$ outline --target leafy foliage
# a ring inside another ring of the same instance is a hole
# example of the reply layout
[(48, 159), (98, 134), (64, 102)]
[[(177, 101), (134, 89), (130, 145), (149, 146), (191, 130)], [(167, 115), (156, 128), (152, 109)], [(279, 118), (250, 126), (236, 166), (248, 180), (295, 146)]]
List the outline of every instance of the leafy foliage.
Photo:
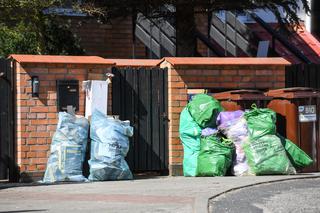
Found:
[(6, 57), (10, 54), (16, 53), (25, 54), (50, 54), (79, 55), (84, 54), (84, 50), (79, 46), (79, 40), (70, 30), (71, 25), (60, 17), (52, 14), (44, 14), (44, 10), (51, 7), (61, 6), (64, 2), (61, 0), (50, 0), (46, 1), (40, 0), (0, 0), (0, 57)]
[(28, 27), (26, 27), (22, 24), (16, 25), (15, 27), (11, 28), (8, 27), (1, 23), (0, 28), (0, 57), (5, 57), (12, 53), (22, 53), (39, 54), (40, 50), (40, 47), (38, 42), (36, 33), (31, 31)]
[(60, 55), (58, 54), (67, 55), (82, 55), (86, 52), (82, 49), (79, 43), (79, 38), (70, 31), (71, 23), (72, 22), (66, 22), (63, 20), (51, 18), (52, 19), (47, 19), (45, 20), (43, 30), (42, 29), (43, 35), (43, 41), (45, 42), (43, 50), (44, 54), (51, 54)]

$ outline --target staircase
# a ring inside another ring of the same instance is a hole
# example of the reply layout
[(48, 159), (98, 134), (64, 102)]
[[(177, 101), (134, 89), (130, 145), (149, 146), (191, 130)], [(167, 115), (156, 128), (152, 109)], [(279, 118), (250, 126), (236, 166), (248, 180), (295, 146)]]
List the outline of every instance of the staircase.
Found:
[(227, 11), (225, 13), (225, 20), (223, 20), (216, 15), (216, 13), (212, 13), (211, 23), (210, 28), (210, 36), (220, 47), (224, 49), (226, 56), (238, 56), (244, 54), (248, 56), (256, 56), (259, 43), (259, 39), (255, 36), (247, 26), (240, 21), (238, 19), (234, 13)]
[(136, 25), (135, 30), (135, 35), (154, 55), (159, 58), (166, 56), (176, 56), (176, 43), (175, 36), (176, 34), (175, 29), (169, 22), (165, 21), (157, 22), (147, 18), (143, 14), (139, 13), (137, 17)]
[[(144, 16), (143, 14), (139, 13), (137, 17), (135, 29), (135, 35), (148, 49), (152, 54), (153, 57), (160, 58), (167, 56), (176, 56), (176, 31), (173, 23), (165, 20), (157, 21), (151, 19)], [(223, 53), (218, 51), (215, 46), (210, 40), (207, 36), (196, 30), (196, 38), (205, 44), (215, 55), (219, 56), (223, 56)], [(195, 55), (200, 55), (196, 53)]]

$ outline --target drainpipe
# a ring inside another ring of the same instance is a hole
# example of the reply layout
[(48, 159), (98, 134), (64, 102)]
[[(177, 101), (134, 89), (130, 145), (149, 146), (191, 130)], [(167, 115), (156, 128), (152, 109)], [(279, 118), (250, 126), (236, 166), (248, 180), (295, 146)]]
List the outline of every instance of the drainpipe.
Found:
[(315, 36), (320, 37), (320, 1), (318, 0), (311, 0), (311, 33)]
[[(311, 14), (309, 13), (305, 13), (305, 27), (308, 32), (311, 33)], [(308, 5), (311, 10), (311, 0), (308, 0)]]

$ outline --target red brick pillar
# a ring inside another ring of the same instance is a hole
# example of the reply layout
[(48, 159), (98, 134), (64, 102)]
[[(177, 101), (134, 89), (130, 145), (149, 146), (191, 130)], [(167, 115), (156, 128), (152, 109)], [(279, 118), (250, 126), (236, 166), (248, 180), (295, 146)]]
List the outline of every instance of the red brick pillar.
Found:
[(168, 127), (168, 147), (169, 155), (168, 153), (169, 159), (169, 174), (174, 176), (177, 175), (182, 175), (183, 148), (179, 138), (179, 128), (180, 114), (183, 109), (187, 103), (187, 90), (186, 86), (182, 80), (179, 73), (168, 63), (164, 62), (161, 66), (168, 67), (168, 116), (170, 121)]

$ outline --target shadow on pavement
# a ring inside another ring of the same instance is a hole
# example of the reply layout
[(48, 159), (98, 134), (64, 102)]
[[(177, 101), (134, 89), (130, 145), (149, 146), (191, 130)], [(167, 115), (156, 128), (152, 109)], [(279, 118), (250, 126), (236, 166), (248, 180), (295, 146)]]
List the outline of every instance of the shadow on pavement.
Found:
[[(24, 182), (13, 183), (8, 181), (0, 181), (0, 191), (4, 189), (12, 188), (17, 187), (27, 187), (46, 186), (60, 185), (71, 184), (88, 184), (96, 182), (104, 182), (102, 181), (77, 182), (63, 182), (51, 183), (31, 182), (24, 183)], [(116, 181), (130, 181), (148, 179), (160, 179), (168, 177), (169, 176), (162, 176), (157, 173), (149, 172), (147, 173), (135, 173), (134, 176), (133, 180), (113, 180)]]
[(7, 211), (0, 211), (0, 213), (16, 213), (31, 212), (40, 212), (49, 211), (46, 209), (32, 209), (28, 210), (21, 210)]
[[(58, 185), (73, 184), (82, 184), (86, 182), (65, 182), (51, 183), (51, 184), (35, 182), (29, 183), (12, 183), (8, 182), (2, 183), (0, 181), (0, 191), (4, 189), (6, 189), (16, 187), (27, 187), (44, 186)], [(87, 183), (92, 183), (90, 182), (89, 182)], [(1, 211), (0, 213), (2, 213)]]

